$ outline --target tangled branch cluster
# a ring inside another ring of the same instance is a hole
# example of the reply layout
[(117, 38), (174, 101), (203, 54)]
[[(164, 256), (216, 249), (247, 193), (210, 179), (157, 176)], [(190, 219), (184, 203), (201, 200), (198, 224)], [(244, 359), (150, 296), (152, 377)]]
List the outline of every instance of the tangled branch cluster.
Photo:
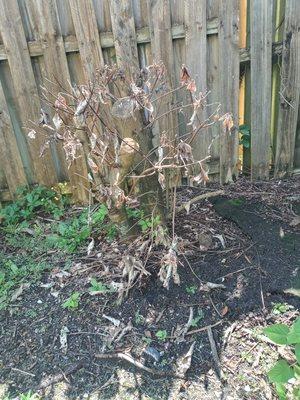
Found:
[[(89, 177), (90, 189), (95, 200), (106, 203), (111, 215), (119, 216), (119, 223), (125, 219), (124, 206), (137, 207), (145, 195), (140, 188), (140, 181), (151, 179), (152, 191), (168, 189), (169, 183), (167, 179), (169, 173), (187, 176), (190, 182), (205, 184), (209, 180), (205, 162), (210, 158), (209, 154), (202, 160), (195, 160), (193, 154), (193, 143), (195, 138), (204, 129), (218, 121), (222, 121), (224, 129), (230, 133), (233, 124), (231, 114), (219, 115), (220, 104), (207, 104), (207, 93), (197, 92), (195, 82), (190, 76), (186, 67), (182, 66), (180, 87), (168, 88), (165, 68), (162, 63), (154, 63), (130, 78), (116, 65), (106, 66), (95, 73), (95, 78), (86, 85), (63, 87), (57, 96), (44, 87), (44, 101), (54, 113), (53, 119), (42, 109), (39, 125), (43, 127), (44, 143), (41, 150), (41, 157), (51, 143), (62, 142), (68, 167), (79, 157), (85, 157), (90, 170)], [(177, 237), (169, 237), (161, 226), (149, 233), (147, 238), (140, 236), (134, 246), (130, 246), (120, 262), (120, 266), (128, 283), (125, 292), (142, 276), (147, 274), (145, 265), (154, 244), (166, 247), (166, 252), (161, 261), (159, 276), (165, 287), (169, 288), (169, 283), (172, 278), (178, 285), (180, 281), (177, 269)], [(176, 116), (179, 110), (184, 116), (188, 133), (180, 137), (176, 126), (159, 132), (159, 145), (154, 147), (152, 143), (152, 127), (168, 126), (162, 122)], [(179, 102), (174, 104), (171, 100), (177, 91), (183, 91), (187, 100), (184, 104)], [(213, 109), (205, 120), (200, 120), (198, 110)], [(35, 138), (37, 130), (36, 126), (28, 134), (30, 138)], [(158, 207), (153, 205), (150, 213), (154, 216)], [(144, 250), (134, 250), (133, 247)]]

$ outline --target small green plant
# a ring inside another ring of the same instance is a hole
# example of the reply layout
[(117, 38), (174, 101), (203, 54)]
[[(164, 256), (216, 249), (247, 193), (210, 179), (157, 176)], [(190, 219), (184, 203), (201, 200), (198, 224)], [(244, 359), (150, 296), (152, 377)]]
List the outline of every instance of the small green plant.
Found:
[(275, 315), (283, 314), (287, 312), (291, 307), (291, 306), (286, 303), (273, 303), (272, 313)]
[(30, 190), (26, 187), (22, 187), (17, 190), (16, 196), (16, 200), (12, 203), (0, 210), (0, 220), (3, 219), (2, 224), (5, 226), (16, 225), (22, 222), (31, 220), (37, 213), (42, 213), (50, 215), (56, 219), (58, 219), (63, 215), (65, 203), (66, 202), (65, 197), (59, 194), (55, 190), (42, 186), (38, 186)]
[[(32, 393), (32, 391), (28, 391), (30, 392), (24, 394), (20, 394), (16, 397), (13, 398), (15, 399), (24, 400), (40, 400), (41, 398), (36, 393)], [(4, 400), (12, 400), (14, 399), (10, 397), (11, 396), (7, 396), (2, 399)]]
[(193, 286), (189, 286), (185, 288), (185, 291), (189, 294), (193, 295), (196, 294), (198, 287), (195, 285), (191, 285)]
[(87, 222), (87, 214), (82, 214), (78, 217), (73, 218), (69, 221), (61, 222), (57, 224), (52, 227), (53, 234), (48, 236), (47, 239), (49, 246), (67, 251), (69, 253), (73, 252), (88, 239), (91, 233), (91, 228)]
[(151, 229), (153, 230), (160, 225), (161, 221), (159, 216), (155, 216), (154, 218), (148, 218), (140, 219), (138, 223), (138, 224), (141, 228), (142, 232), (145, 232)]
[(168, 335), (166, 330), (158, 330), (155, 335), (158, 340), (163, 342), (164, 341), (166, 340)]
[(108, 285), (101, 283), (103, 282), (99, 282), (94, 278), (92, 278), (90, 282), (91, 284), (90, 288), (89, 290), (91, 294), (98, 294), (103, 293), (112, 292), (112, 290)]
[(74, 310), (78, 308), (79, 306), (79, 302), (81, 295), (79, 292), (73, 292), (70, 297), (62, 304), (62, 307), (67, 309), (70, 310)]
[(48, 235), (47, 241), (49, 245), (55, 248), (59, 248), (68, 252), (68, 253), (72, 253), (78, 249), (81, 246), (85, 244), (87, 240), (91, 235), (92, 231), (98, 233), (104, 228), (103, 224), (108, 212), (106, 205), (101, 205), (96, 211), (92, 213), (89, 222), (89, 214), (87, 209), (83, 210), (80, 215), (69, 220), (61, 222), (52, 226), (52, 235)]
[(144, 233), (151, 229), (151, 230), (155, 230), (161, 223), (160, 217), (159, 216), (151, 217), (146, 217), (143, 210), (137, 209), (133, 209), (128, 207), (127, 206), (126, 211), (128, 217), (134, 220), (137, 220), (137, 224), (139, 225), (143, 233)]
[(18, 397), (20, 397), (20, 400), (38, 400), (41, 398), (36, 394), (32, 393), (30, 390), (27, 394), (22, 394)]
[(145, 317), (144, 319), (143, 315), (140, 314), (138, 310), (135, 314), (135, 324), (138, 325), (143, 325), (145, 322)]
[(6, 308), (9, 304), (14, 291), (18, 290), (22, 285), (35, 282), (41, 277), (42, 273), (48, 269), (48, 265), (43, 262), (37, 262), (29, 255), (17, 255), (13, 257), (9, 258), (7, 256), (0, 252), (0, 310)]
[(199, 310), (198, 313), (198, 315), (192, 319), (191, 324), (192, 327), (197, 327), (199, 322), (204, 318), (204, 314), (202, 310)]
[(250, 128), (248, 125), (244, 124), (239, 126), (239, 131), (241, 135), (240, 137), (239, 144), (243, 146), (245, 148), (250, 148), (251, 143), (251, 139)]
[(298, 381), (293, 389), (294, 400), (299, 399), (300, 390), (299, 382), (300, 376), (300, 317), (290, 327), (285, 324), (274, 324), (264, 329), (264, 334), (272, 341), (277, 344), (282, 345), (289, 346), (292, 350), (295, 356), (295, 360), (292, 364), (283, 359), (278, 360), (268, 373), (269, 380), (274, 384), (280, 400), (285, 400), (287, 395), (286, 385), (290, 379), (294, 378)]
[(146, 336), (143, 336), (142, 339), (147, 345), (150, 345), (152, 341), (152, 339)]
[(159, 362), (160, 367), (166, 367), (164, 366), (168, 365), (168, 359), (164, 358)]
[(106, 234), (107, 239), (110, 241), (114, 240), (117, 236), (118, 234), (118, 230), (116, 225), (114, 224), (107, 224), (105, 228)]

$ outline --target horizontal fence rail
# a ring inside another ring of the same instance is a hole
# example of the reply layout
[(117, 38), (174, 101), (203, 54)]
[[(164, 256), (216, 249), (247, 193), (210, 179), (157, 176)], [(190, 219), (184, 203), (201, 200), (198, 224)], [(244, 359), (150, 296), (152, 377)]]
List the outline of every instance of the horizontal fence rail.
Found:
[[(0, 203), (13, 197), (18, 186), (37, 183), (51, 185), (64, 181), (70, 181), (70, 189), (77, 201), (84, 203), (88, 202), (88, 176), (89, 170), (84, 150), (71, 168), (67, 168), (61, 145), (53, 146), (44, 158), (39, 157), (41, 139), (29, 142), (27, 134), (30, 121), (38, 121), (41, 106), (41, 87), (50, 82), (51, 92), (56, 95), (65, 83), (82, 84), (92, 78), (95, 69), (107, 63), (115, 63), (141, 68), (161, 59), (167, 67), (169, 84), (178, 85), (181, 64), (187, 65), (200, 91), (209, 91), (208, 102), (221, 102), (223, 112), (232, 113), (235, 128), (230, 136), (225, 136), (220, 127), (214, 126), (195, 141), (195, 155), (202, 157), (212, 141), (211, 160), (208, 165), (211, 179), (225, 184), (236, 178), (242, 168), (255, 179), (268, 179), (270, 175), (283, 176), (300, 168), (300, 128), (299, 105), (300, 81), (300, 16), (298, 0), (83, 0), (0, 0)], [(180, 132), (180, 114), (166, 122)], [(247, 144), (239, 132), (239, 124), (248, 132)], [(173, 102), (185, 102), (181, 94), (174, 94)], [(167, 98), (162, 107), (167, 110), (169, 106)], [(159, 122), (159, 131), (166, 128)]]

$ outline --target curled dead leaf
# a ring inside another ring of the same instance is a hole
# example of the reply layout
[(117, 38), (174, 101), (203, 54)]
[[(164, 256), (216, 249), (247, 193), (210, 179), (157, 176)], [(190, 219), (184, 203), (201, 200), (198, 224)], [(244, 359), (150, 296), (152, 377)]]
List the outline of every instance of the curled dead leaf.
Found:
[(123, 119), (127, 119), (133, 116), (134, 112), (137, 107), (137, 105), (136, 100), (135, 100), (130, 97), (124, 97), (117, 100), (112, 107), (111, 110), (112, 115), (116, 118)]
[(181, 68), (181, 74), (180, 81), (182, 85), (186, 85), (190, 80), (191, 78), (187, 69), (185, 65), (183, 64)]

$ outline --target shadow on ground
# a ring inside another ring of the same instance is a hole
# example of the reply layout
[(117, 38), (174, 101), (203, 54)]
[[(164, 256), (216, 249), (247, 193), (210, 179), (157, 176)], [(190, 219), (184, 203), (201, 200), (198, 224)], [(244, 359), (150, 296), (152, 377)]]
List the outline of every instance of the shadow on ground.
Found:
[[(232, 193), (195, 205), (189, 216), (180, 213), (176, 224), (177, 234), (184, 237), (194, 249), (188, 251), (180, 269), (181, 285), (172, 287), (168, 292), (161, 287), (156, 276), (155, 259), (151, 267), (152, 277), (143, 286), (132, 291), (128, 299), (120, 305), (113, 305), (107, 297), (96, 299), (84, 294), (79, 310), (71, 312), (62, 309), (59, 300), (52, 296), (47, 289), (39, 286), (29, 289), (18, 304), (9, 311), (0, 314), (1, 332), (0, 376), (3, 394), (10, 394), (11, 398), (21, 392), (38, 390), (42, 381), (57, 374), (63, 375), (59, 382), (48, 386), (42, 394), (43, 399), (172, 399), (272, 399), (274, 395), (263, 373), (270, 365), (268, 356), (255, 358), (253, 352), (261, 349), (249, 332), (262, 327), (276, 319), (272, 311), (274, 304), (285, 303), (289, 305), (285, 318), (293, 320), (298, 314), (300, 282), (300, 236), (295, 227), (291, 227), (286, 216), (286, 210), (290, 210), (292, 216), (299, 213), (299, 200), (288, 200), (288, 209), (256, 197), (237, 193), (232, 197)], [(103, 336), (107, 323), (102, 317), (103, 313), (121, 321), (126, 325), (130, 320), (134, 328), (124, 339), (105, 351), (118, 352), (129, 351), (137, 359), (142, 358), (146, 365), (159, 371), (170, 373), (179, 358), (185, 354), (192, 342), (196, 341), (191, 367), (185, 380), (151, 376), (127, 363), (116, 360), (103, 361), (95, 359), (94, 355), (103, 351)], [(222, 379), (217, 376), (218, 368), (212, 356), (211, 346), (206, 330), (187, 336), (179, 343), (170, 339), (158, 340), (155, 333), (166, 330), (168, 336), (175, 336), (176, 327), (186, 324), (191, 306), (197, 319), (194, 329), (221, 322), (213, 328), (214, 338), (221, 361)], [(151, 340), (151, 346), (161, 353), (159, 362), (156, 363), (142, 352)], [(68, 348), (65, 354), (60, 347), (60, 331), (65, 326), (69, 329)], [(207, 292), (200, 282), (212, 282), (225, 285), (226, 290), (218, 289)], [(59, 289), (59, 298), (64, 298), (75, 289), (73, 281)], [(208, 233), (212, 238), (212, 245), (205, 251), (199, 249), (199, 243)], [(250, 367), (251, 376), (245, 377)], [(81, 361), (85, 367), (78, 368)], [(183, 192), (188, 197), (192, 194)]]

